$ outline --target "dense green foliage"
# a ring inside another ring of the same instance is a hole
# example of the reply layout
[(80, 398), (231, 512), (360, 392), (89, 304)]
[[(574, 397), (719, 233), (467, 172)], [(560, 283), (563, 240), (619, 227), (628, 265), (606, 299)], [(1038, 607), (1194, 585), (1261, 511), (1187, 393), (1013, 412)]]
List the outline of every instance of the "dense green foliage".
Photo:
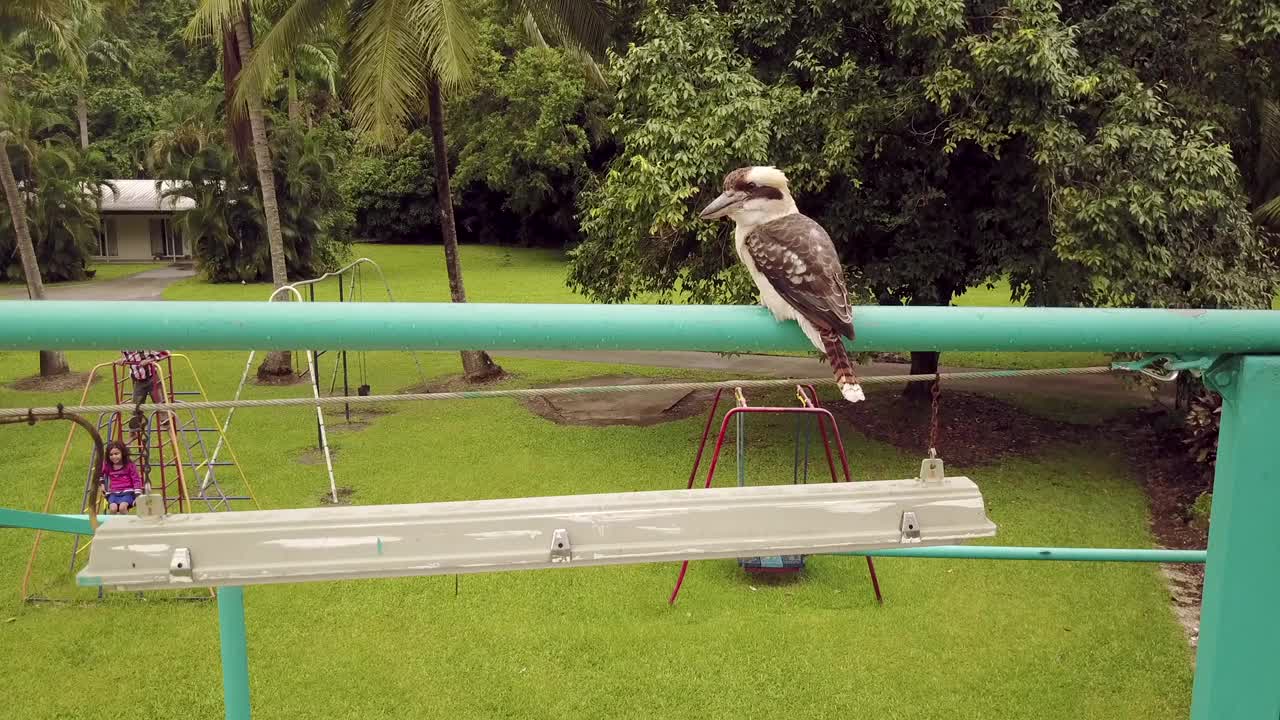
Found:
[[(521, 27), (491, 17), (479, 28), (485, 44), (475, 60), (475, 80), (448, 102), (448, 132), (459, 237), (462, 242), (560, 247), (578, 240), (577, 194), (614, 150), (601, 121), (606, 111), (606, 89), (593, 82), (575, 57), (554, 48), (528, 47)], [(435, 193), (434, 159), (428, 130), (422, 126), (385, 151), (369, 142), (352, 164), (343, 185), (357, 215), (357, 237), (400, 242), (439, 242), (438, 205)]]
[(890, 0), (850, 7), (837, 2), (773, 3), (744, 0), (680, 10), (657, 5), (644, 20), (636, 44), (611, 59), (619, 90), (610, 125), (624, 148), (597, 186), (583, 196), (585, 242), (576, 250), (571, 282), (595, 298), (620, 301), (638, 292), (672, 290), (700, 299), (747, 301), (753, 296), (731, 254), (726, 229), (697, 222), (693, 209), (714, 195), (724, 172), (741, 164), (774, 164), (789, 172), (800, 206), (828, 227), (857, 285), (879, 302), (945, 304), (968, 287), (1007, 275), (1016, 296), (1047, 304), (1265, 306), (1274, 284), (1275, 264), (1269, 238), (1251, 221), (1249, 191), (1238, 168), (1247, 129), (1234, 105), (1251, 79), (1236, 66), (1209, 22), (1192, 22), (1199, 10), (1190, 3), (1104, 2), (1049, 3), (1042, 0), (935, 4)]
[[(797, 3), (728, 0), (696, 4), (616, 2), (611, 51), (588, 70), (577, 54), (532, 42), (523, 16), (504, 3), (481, 3), (469, 17), (471, 81), (447, 99), (448, 128), (458, 229), (462, 242), (573, 247), (572, 287), (605, 302), (670, 291), (701, 301), (751, 301), (754, 293), (732, 256), (726, 226), (696, 221), (693, 210), (713, 193), (725, 171), (746, 163), (775, 164), (787, 171), (802, 209), (816, 216), (837, 240), (859, 302), (947, 303), (967, 289), (1006, 277), (1016, 298), (1045, 304), (1260, 306), (1272, 292), (1276, 264), (1265, 204), (1280, 195), (1280, 115), (1270, 97), (1280, 32), (1272, 2), (1233, 0), (1208, 11), (1191, 1), (1098, 0), (943, 3), (879, 0), (851, 8), (831, 0)], [(77, 97), (85, 98), (91, 164), (107, 177), (185, 177), (161, 155), (195, 117), (205, 124), (200, 152), (220, 154), (225, 141), (218, 52), (181, 36), (196, 10), (197, 0), (157, 0), (77, 24), (84, 74), (68, 68), (46, 41), (18, 38), (3, 54), (13, 94), (61, 120), (61, 134), (75, 146)], [(421, 109), (405, 108), (416, 128), (387, 148), (351, 132), (347, 62), (353, 41), (328, 30), (310, 37), (267, 78), (273, 143), (304, 145), (289, 138), (327, 123), (327, 171), (279, 181), (284, 204), (315, 192), (354, 213), (353, 237), (398, 242), (439, 242), (432, 150)], [(219, 278), (253, 275), (258, 241), (200, 242)], [(298, 238), (345, 232), (349, 220), (297, 208)], [(318, 249), (290, 252), (299, 267), (331, 255), (323, 238)], [(255, 22), (262, 34), (282, 18), (267, 6)], [(230, 214), (211, 209), (187, 220), (187, 225)], [(307, 167), (285, 161), (279, 172)], [(209, 200), (230, 208), (234, 197)], [(235, 169), (251, 185), (254, 173)]]
[[(178, 213), (178, 222), (185, 236), (193, 242), (204, 275), (215, 282), (258, 281), (271, 277), (270, 256), (257, 173), (239, 163), (229, 148), (219, 143), (184, 145), (181, 140), (166, 148), (158, 177), (181, 182), (167, 194), (194, 200), (196, 208)], [(286, 123), (273, 130), (273, 159), (289, 277), (312, 277), (338, 266), (349, 254), (354, 218), (336, 181), (341, 158), (348, 153), (349, 143), (344, 132), (327, 122), (309, 129)], [(189, 135), (197, 138), (205, 134), (197, 128), (189, 128)]]
[[(42, 277), (46, 281), (82, 280), (86, 277), (87, 259), (97, 246), (98, 214), (95, 195), (104, 185), (104, 161), (98, 153), (79, 153), (61, 127), (58, 118), (15, 98), (0, 107), (0, 132), (9, 139), (7, 147), (0, 147), (0, 152), (8, 151), (20, 183), (27, 221)], [(7, 210), (0, 214), (0, 277), (19, 282), (24, 276), (18, 255), (12, 216)]]

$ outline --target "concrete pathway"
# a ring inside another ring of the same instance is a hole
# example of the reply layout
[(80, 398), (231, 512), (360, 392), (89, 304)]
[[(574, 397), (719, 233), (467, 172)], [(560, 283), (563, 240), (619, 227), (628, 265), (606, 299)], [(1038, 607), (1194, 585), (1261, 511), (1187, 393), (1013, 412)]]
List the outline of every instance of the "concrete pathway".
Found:
[[(101, 281), (91, 281), (45, 287), (49, 300), (106, 300), (115, 301), (138, 300), (155, 301), (162, 300), (162, 291), (174, 282), (194, 276), (195, 270), (170, 266), (147, 271), (127, 277)], [(24, 286), (5, 294), (5, 299), (24, 299), (28, 297)]]

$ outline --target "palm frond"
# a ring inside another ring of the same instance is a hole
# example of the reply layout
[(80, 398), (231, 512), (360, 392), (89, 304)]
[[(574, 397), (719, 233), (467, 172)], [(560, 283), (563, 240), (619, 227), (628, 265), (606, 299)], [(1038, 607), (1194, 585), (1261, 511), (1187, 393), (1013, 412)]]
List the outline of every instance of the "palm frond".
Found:
[(565, 46), (576, 45), (592, 56), (600, 56), (604, 51), (610, 18), (609, 6), (602, 0), (519, 0), (521, 7), (535, 18), (538, 25), (552, 35), (555, 41)]
[(46, 36), (52, 43), (62, 60), (73, 70), (82, 65), (84, 53), (79, 39), (74, 31), (74, 23), (79, 4), (76, 0), (19, 0), (0, 3), (0, 36), (27, 30)]
[(265, 4), (267, 0), (201, 0), (194, 15), (188, 24), (183, 33), (189, 43), (213, 42), (229, 26), (246, 13)]
[(307, 70), (309, 75), (322, 79), (326, 84), (331, 94), (336, 94), (336, 83), (339, 69), (337, 52), (332, 48), (324, 45), (304, 44), (297, 47), (295, 67)]
[(415, 20), (419, 23), (423, 40), (427, 46), (430, 68), (446, 93), (456, 89), (468, 82), (473, 71), (479, 44), (477, 29), (464, 0), (420, 0), (415, 3)]
[(427, 57), (419, 24), (414, 21), (411, 0), (358, 0), (353, 4), (350, 21), (348, 85), (355, 125), (371, 134), (376, 141), (387, 142), (398, 136), (411, 115), (411, 106), (424, 92), (427, 71)]
[(1280, 106), (1274, 101), (1269, 99), (1263, 101), (1261, 106), (1260, 141), (1262, 154), (1272, 167), (1280, 166)]
[[(608, 84), (600, 67), (593, 56), (578, 44), (570, 41), (562, 43), (565, 51), (581, 65), (588, 78), (600, 88), (607, 88)], [(538, 47), (546, 48), (550, 47), (542, 33), (537, 21), (531, 12), (526, 11), (523, 22), (526, 31), (532, 44)]]
[[(296, 50), (307, 43), (325, 23), (340, 19), (346, 3), (341, 0), (298, 0), (290, 5), (257, 44), (250, 60), (241, 70), (235, 95), (236, 103), (242, 106), (247, 88), (253, 88), (262, 94), (270, 86), (280, 67), (289, 65)], [(257, 0), (261, 3), (269, 0)]]
[(1273, 225), (1280, 221), (1280, 195), (1275, 196), (1254, 211), (1254, 216), (1256, 220), (1265, 224)]

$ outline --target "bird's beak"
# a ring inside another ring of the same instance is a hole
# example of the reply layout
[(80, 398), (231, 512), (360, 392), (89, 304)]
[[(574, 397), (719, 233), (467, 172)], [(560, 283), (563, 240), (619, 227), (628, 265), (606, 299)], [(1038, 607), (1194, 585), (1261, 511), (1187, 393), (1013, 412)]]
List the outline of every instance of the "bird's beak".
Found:
[(731, 210), (746, 199), (746, 194), (739, 191), (729, 190), (724, 192), (704, 208), (700, 211), (700, 218), (706, 220), (716, 219), (723, 217)]

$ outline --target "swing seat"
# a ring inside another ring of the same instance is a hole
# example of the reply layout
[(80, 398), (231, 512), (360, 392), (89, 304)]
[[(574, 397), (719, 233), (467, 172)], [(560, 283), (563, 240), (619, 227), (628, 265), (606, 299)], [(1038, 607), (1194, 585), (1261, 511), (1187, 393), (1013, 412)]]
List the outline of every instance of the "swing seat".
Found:
[(739, 558), (739, 564), (748, 574), (780, 574), (800, 572), (805, 566), (805, 555), (783, 555), (765, 557)]

